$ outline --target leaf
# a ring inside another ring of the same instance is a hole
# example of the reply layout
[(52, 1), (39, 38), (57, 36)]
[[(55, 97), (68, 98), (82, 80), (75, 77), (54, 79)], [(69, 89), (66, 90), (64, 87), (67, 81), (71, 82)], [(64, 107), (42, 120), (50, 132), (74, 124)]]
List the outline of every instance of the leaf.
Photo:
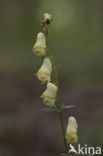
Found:
[(56, 105), (53, 107), (48, 107), (48, 106), (42, 109), (41, 111), (58, 111)]
[[(41, 111), (45, 111), (49, 112), (52, 111), (59, 111), (56, 105), (53, 107), (46, 106), (45, 108), (41, 109)], [(66, 105), (62, 104), (61, 106), (61, 110), (64, 109), (69, 109), (75, 106), (76, 105)]]
[(75, 105), (65, 105), (63, 104), (61, 108), (64, 109), (69, 109), (73, 107), (75, 107)]

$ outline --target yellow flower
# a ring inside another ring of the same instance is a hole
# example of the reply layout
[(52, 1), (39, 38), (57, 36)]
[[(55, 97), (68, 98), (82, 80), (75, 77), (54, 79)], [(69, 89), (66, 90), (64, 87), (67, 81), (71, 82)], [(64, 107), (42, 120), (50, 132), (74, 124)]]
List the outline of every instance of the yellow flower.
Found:
[(52, 66), (52, 64), (49, 58), (45, 58), (41, 67), (38, 71), (37, 74), (38, 79), (41, 81), (42, 81), (42, 83), (50, 82), (51, 78)]
[(77, 143), (78, 142), (77, 129), (78, 126), (77, 125), (76, 119), (73, 117), (69, 117), (68, 121), (68, 125), (67, 126), (65, 138), (66, 138), (68, 144)]
[(45, 91), (43, 93), (41, 97), (43, 98), (44, 105), (45, 104), (48, 106), (53, 107), (55, 104), (56, 98), (57, 88), (58, 90), (57, 86), (56, 86), (52, 83), (47, 83), (47, 87)]
[(53, 20), (51, 15), (47, 13), (44, 13), (44, 21), (47, 25), (51, 23), (52, 19)]
[(33, 49), (34, 53), (38, 56), (43, 57), (46, 55), (46, 39), (44, 34), (40, 32), (39, 34), (38, 32), (36, 43), (34, 45)]

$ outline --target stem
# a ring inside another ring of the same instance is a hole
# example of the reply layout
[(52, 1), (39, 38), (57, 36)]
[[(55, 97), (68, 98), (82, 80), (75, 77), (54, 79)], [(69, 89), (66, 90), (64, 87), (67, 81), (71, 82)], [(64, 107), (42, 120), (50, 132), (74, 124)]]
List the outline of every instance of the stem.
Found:
[[(76, 144), (78, 143), (74, 144), (75, 150), (78, 152), (78, 144)], [(75, 156), (78, 156), (78, 154), (79, 153), (75, 153)]]
[(57, 106), (60, 120), (61, 128), (64, 142), (65, 150), (66, 154), (68, 154), (68, 147), (65, 137), (65, 132), (64, 127), (63, 116), (61, 106), (60, 94), (59, 89), (59, 85), (57, 71), (55, 60), (54, 54), (52, 48), (52, 44), (49, 32), (48, 27), (46, 27), (46, 29), (48, 33), (47, 35), (49, 44), (50, 51), (50, 55), (52, 63), (53, 68), (53, 72), (55, 84), (58, 88), (57, 95), (57, 100), (56, 98), (57, 104)]

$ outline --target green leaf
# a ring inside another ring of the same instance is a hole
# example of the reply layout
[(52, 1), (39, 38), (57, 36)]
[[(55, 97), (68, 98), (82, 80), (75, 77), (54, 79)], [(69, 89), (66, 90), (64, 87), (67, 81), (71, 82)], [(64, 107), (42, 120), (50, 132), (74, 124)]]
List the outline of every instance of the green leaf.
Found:
[(48, 106), (42, 109), (41, 111), (58, 111), (56, 105), (54, 107), (50, 107)]
[[(58, 109), (56, 105), (53, 107), (46, 106), (45, 108), (41, 109), (41, 111), (48, 111), (46, 112), (54, 111), (58, 111)], [(69, 109), (75, 106), (76, 105), (66, 105), (62, 104), (61, 106), (61, 110), (64, 109)]]
[(75, 107), (75, 105), (65, 105), (63, 104), (61, 108), (64, 109), (69, 109), (73, 107)]

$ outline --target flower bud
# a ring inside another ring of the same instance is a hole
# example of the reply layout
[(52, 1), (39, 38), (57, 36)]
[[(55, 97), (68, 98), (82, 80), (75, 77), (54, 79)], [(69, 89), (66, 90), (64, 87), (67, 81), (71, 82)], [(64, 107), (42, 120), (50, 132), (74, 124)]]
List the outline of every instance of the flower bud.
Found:
[(56, 86), (52, 83), (47, 83), (47, 87), (45, 91), (43, 93), (41, 97), (43, 98), (44, 105), (45, 104), (48, 106), (53, 107), (55, 104), (56, 98), (57, 88), (58, 90), (57, 86)]
[(69, 117), (68, 121), (68, 125), (67, 126), (65, 138), (66, 138), (68, 144), (77, 143), (78, 142), (77, 129), (78, 126), (77, 125), (76, 119), (73, 117)]
[(37, 74), (38, 79), (41, 81), (42, 81), (42, 83), (50, 82), (51, 78), (52, 66), (51, 60), (49, 58), (45, 58), (41, 67), (38, 71)]
[(51, 15), (47, 13), (44, 13), (44, 21), (46, 25), (47, 23), (47, 25), (51, 23), (52, 21), (53, 20)]
[(38, 32), (36, 43), (34, 45), (33, 49), (35, 54), (38, 56), (42, 57), (46, 55), (46, 39), (44, 34), (40, 32), (39, 34)]

